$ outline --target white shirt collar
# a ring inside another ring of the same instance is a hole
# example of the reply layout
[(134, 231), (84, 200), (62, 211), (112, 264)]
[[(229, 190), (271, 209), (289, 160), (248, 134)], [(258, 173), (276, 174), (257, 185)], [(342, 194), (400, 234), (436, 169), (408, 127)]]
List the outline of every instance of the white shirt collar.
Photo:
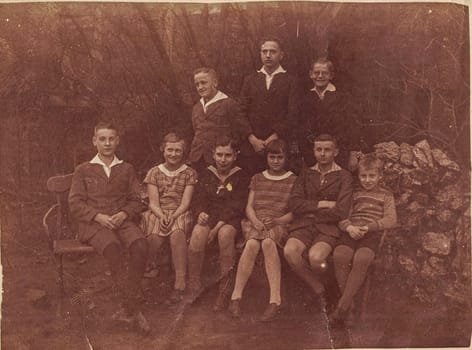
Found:
[(220, 100), (228, 98), (228, 96), (222, 92), (218, 90), (215, 96), (207, 102), (205, 103), (203, 96), (200, 100), (200, 104), (201, 103), (204, 110), (204, 112), (206, 112), (209, 105), (210, 105)]
[[(327, 171), (324, 175), (325, 175), (329, 173), (342, 170), (342, 169), (337, 163), (333, 162), (332, 165), (331, 169)], [(311, 169), (320, 173), (321, 173), (318, 162), (315, 165), (311, 167)]]
[(256, 71), (265, 75), (266, 85), (266, 89), (269, 90), (271, 84), (274, 76), (281, 73), (286, 73), (286, 71), (280, 64), (279, 66), (275, 71), (270, 74), (266, 71), (264, 66), (262, 66), (260, 70)]
[(185, 164), (182, 164), (179, 168), (173, 171), (168, 170), (164, 165), (164, 163), (163, 163), (159, 165), (158, 166), (159, 170), (165, 174), (166, 176), (173, 177), (177, 176), (180, 173), (188, 168), (189, 167)]
[(294, 174), (290, 171), (288, 171), (284, 174), (276, 176), (277, 175), (272, 175), (267, 171), (269, 170), (266, 170), (262, 172), (262, 175), (267, 179), (276, 181), (283, 180), (289, 177)]
[(107, 166), (100, 158), (98, 154), (89, 162), (92, 164), (97, 164), (102, 165), (103, 168), (108, 178), (109, 176), (110, 178), (111, 168), (116, 165), (123, 163), (123, 161), (118, 159), (115, 155), (111, 163), (110, 162), (110, 166)]
[(335, 92), (336, 90), (336, 89), (335, 85), (330, 82), (329, 82), (327, 86), (325, 88), (321, 93), (314, 87), (310, 90), (312, 91), (315, 91), (319, 97), (320, 99), (324, 99), (325, 94), (327, 91), (331, 92)]

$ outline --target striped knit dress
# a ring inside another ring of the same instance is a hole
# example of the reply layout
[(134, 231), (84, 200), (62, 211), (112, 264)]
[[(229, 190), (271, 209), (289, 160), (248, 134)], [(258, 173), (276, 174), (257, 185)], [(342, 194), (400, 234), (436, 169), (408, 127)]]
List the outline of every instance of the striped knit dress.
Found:
[[(277, 218), (289, 213), (288, 204), (291, 189), (296, 179), (296, 175), (289, 171), (283, 175), (277, 176), (271, 176), (267, 170), (253, 176), (251, 180), (249, 188), (254, 192), (254, 209), (259, 220), (262, 221), (267, 218)], [(283, 246), (287, 233), (286, 225), (275, 225), (271, 230), (257, 231), (249, 220), (245, 219), (242, 222), (242, 230), (246, 241), (250, 239), (262, 240), (268, 238), (273, 239), (279, 246)]]

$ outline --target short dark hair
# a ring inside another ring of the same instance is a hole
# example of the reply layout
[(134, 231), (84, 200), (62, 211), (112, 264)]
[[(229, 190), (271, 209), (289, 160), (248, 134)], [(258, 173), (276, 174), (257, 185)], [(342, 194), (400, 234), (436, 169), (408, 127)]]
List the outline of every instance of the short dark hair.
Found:
[(214, 79), (218, 81), (218, 75), (215, 69), (208, 67), (202, 67), (195, 69), (193, 72), (193, 76), (194, 76), (200, 73), (203, 73), (211, 75)]
[(264, 43), (269, 42), (276, 42), (279, 47), (281, 51), (284, 51), (283, 45), (281, 39), (275, 36), (266, 36), (268, 37), (263, 37), (259, 42), (259, 48), (261, 48)]
[(182, 142), (183, 144), (183, 149), (185, 153), (187, 146), (185, 139), (178, 134), (174, 132), (169, 132), (171, 133), (166, 134), (163, 139), (160, 148), (161, 152), (163, 152), (165, 148), (167, 143)]
[(112, 121), (107, 121), (103, 120), (105, 121), (99, 121), (94, 127), (94, 134), (96, 134), (98, 130), (103, 129), (108, 129), (116, 131), (116, 132), (118, 135), (120, 130), (114, 125)]
[(326, 57), (321, 57), (316, 59), (312, 62), (311, 69), (312, 71), (315, 64), (325, 64), (329, 70), (331, 74), (334, 74), (334, 66), (331, 60), (330, 60)]
[(222, 146), (229, 146), (237, 153), (239, 153), (239, 146), (238, 142), (230, 137), (226, 136), (218, 136), (215, 141), (215, 143), (213, 149), (214, 151), (217, 147)]
[(365, 155), (359, 160), (358, 167), (359, 169), (362, 168), (367, 170), (376, 169), (378, 170), (379, 174), (383, 174), (383, 172), (384, 162), (380, 159), (373, 153), (370, 153)]
[(314, 143), (318, 141), (329, 141), (333, 142), (336, 148), (338, 147), (338, 143), (336, 138), (333, 136), (329, 134), (321, 134), (319, 135), (314, 137), (313, 142)]
[(283, 153), (286, 157), (287, 155), (288, 157), (289, 153), (287, 142), (286, 142), (282, 139), (275, 139), (277, 140), (273, 140), (266, 145), (265, 152), (266, 156), (269, 154), (278, 154)]

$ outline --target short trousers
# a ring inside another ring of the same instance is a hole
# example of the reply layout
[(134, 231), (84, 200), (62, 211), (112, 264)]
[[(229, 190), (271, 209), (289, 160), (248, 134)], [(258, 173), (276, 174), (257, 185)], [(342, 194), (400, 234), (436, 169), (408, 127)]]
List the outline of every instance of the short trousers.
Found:
[(313, 233), (311, 230), (303, 228), (290, 232), (287, 239), (293, 238), (297, 239), (303, 243), (308, 249), (314, 245), (319, 242), (324, 242), (328, 244), (333, 248), (336, 246), (337, 239), (336, 237), (320, 233)]
[(113, 231), (104, 227), (96, 232), (95, 235), (90, 238), (87, 243), (94, 247), (96, 251), (102, 254), (107, 246), (113, 243), (121, 244), (127, 249), (137, 240), (145, 238), (142, 232), (135, 223), (128, 220), (124, 221), (119, 229)]
[(336, 245), (337, 246), (343, 245), (347, 246), (351, 248), (355, 251), (360, 248), (365, 247), (369, 248), (375, 253), (377, 252), (378, 248), (381, 238), (381, 232), (367, 232), (360, 240), (355, 240), (345, 231), (338, 241)]

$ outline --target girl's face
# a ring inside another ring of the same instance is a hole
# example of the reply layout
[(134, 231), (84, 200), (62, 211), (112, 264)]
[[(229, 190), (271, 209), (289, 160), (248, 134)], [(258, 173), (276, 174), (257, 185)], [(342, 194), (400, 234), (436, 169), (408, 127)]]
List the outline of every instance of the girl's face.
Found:
[(270, 170), (274, 173), (278, 173), (285, 172), (286, 156), (284, 153), (268, 153), (267, 156), (267, 162), (269, 170)]
[(167, 142), (164, 148), (163, 154), (165, 161), (166, 165), (176, 166), (181, 164), (183, 160), (184, 148), (184, 143), (181, 141), (177, 142)]
[(213, 157), (218, 171), (226, 172), (230, 170), (233, 166), (233, 165), (236, 160), (237, 156), (235, 151), (229, 146), (217, 146), (213, 153)]

